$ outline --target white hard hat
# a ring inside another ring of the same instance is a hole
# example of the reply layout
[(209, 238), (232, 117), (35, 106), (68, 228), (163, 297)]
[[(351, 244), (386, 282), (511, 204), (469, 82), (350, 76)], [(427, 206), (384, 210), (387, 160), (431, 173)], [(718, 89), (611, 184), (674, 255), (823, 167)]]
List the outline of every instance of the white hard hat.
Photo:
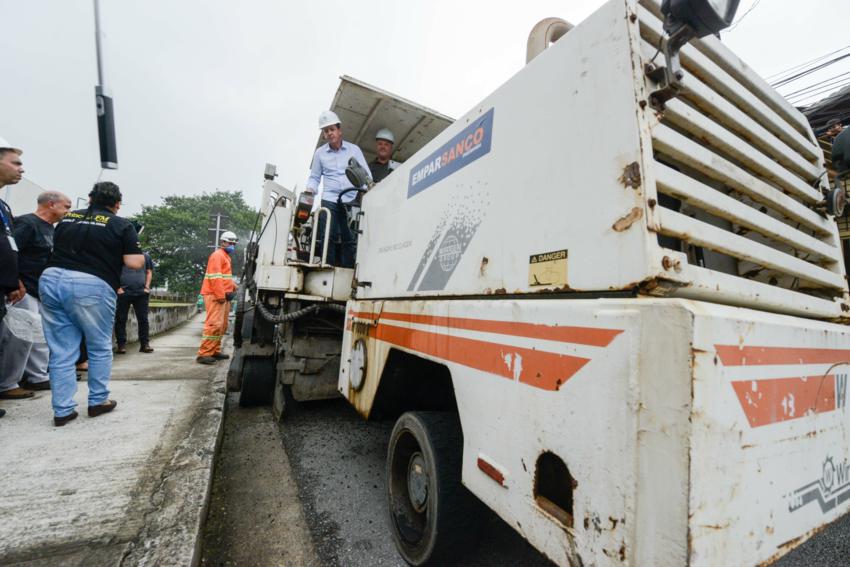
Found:
[(235, 243), (239, 242), (237, 237), (233, 232), (229, 231), (226, 231), (221, 234), (220, 241), (223, 241)]
[(322, 112), (319, 117), (319, 128), (322, 129), (328, 126), (336, 125), (337, 124), (341, 124), (341, 121), (337, 115), (337, 114), (332, 111), (327, 110)]
[(388, 141), (393, 144), (395, 143), (394, 134), (387, 128), (381, 128), (376, 134), (375, 140), (379, 140), (380, 139)]
[(8, 149), (13, 151), (20, 155), (21, 153), (22, 155), (22, 150), (16, 147), (9, 144), (4, 138), (0, 137), (0, 149)]

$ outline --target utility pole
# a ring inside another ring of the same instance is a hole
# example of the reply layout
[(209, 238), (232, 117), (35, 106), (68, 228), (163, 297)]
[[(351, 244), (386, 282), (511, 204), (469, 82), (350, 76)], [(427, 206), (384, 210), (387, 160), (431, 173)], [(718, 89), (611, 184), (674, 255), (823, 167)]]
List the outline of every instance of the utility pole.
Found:
[(212, 244), (208, 244), (208, 247), (214, 249), (218, 248), (221, 233), (225, 231), (224, 223), (229, 217), (219, 212), (220, 213), (211, 214), (210, 219), (213, 226), (207, 230), (213, 232)]
[(118, 169), (117, 147), (115, 133), (113, 100), (110, 91), (104, 86), (104, 78), (102, 56), (100, 19), (99, 0), (93, 0), (94, 6), (96, 51), (98, 78), (98, 83), (95, 87), (97, 119), (101, 167), (105, 169)]

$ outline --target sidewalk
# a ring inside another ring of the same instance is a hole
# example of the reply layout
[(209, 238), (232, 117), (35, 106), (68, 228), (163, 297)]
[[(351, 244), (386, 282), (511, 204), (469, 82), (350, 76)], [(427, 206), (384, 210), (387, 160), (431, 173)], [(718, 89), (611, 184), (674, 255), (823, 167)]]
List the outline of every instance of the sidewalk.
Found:
[(196, 554), (210, 488), (215, 451), (221, 431), (227, 360), (210, 367), (194, 363), (203, 324), (203, 313), (182, 326), (151, 340), (156, 353), (137, 353), (138, 345), (129, 345), (128, 354), (115, 356), (110, 397), (120, 403), (114, 412), (94, 419), (86, 417), (86, 383), (80, 381), (77, 396), (79, 418), (62, 427), (53, 427), (49, 392), (36, 392), (36, 399), (1, 402), (7, 414), (0, 422), (0, 564), (76, 565), (189, 565), (198, 560)]

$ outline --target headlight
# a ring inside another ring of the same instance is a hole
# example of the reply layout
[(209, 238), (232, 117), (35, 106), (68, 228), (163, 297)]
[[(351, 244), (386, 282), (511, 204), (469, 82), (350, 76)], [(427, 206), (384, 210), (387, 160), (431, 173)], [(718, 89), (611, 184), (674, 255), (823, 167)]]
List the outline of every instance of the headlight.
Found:
[(670, 34), (683, 24), (693, 29), (696, 37), (702, 37), (712, 34), (716, 34), (730, 25), (734, 18), (740, 0), (664, 0), (661, 9), (665, 17), (665, 26)]

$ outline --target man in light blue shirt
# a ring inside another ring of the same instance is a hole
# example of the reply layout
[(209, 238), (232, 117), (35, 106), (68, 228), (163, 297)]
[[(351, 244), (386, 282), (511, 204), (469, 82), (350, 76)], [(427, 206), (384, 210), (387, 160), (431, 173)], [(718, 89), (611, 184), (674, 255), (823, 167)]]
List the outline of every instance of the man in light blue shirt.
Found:
[[(355, 190), (342, 195), (342, 204), (337, 202), (340, 195), (345, 190), (353, 187), (344, 173), (349, 160), (353, 156), (365, 171), (370, 171), (360, 148), (354, 144), (343, 140), (340, 119), (333, 111), (323, 111), (319, 118), (319, 125), (326, 143), (315, 151), (305, 192), (316, 194), (321, 179), (323, 185), (322, 206), (327, 208), (331, 213), (330, 241), (327, 256), (327, 264), (348, 268), (353, 268), (356, 252), (356, 241), (348, 225), (346, 210), (344, 204), (352, 202), (358, 194)], [(322, 250), (325, 217), (322, 215), (318, 224), (317, 246), (316, 250)]]

